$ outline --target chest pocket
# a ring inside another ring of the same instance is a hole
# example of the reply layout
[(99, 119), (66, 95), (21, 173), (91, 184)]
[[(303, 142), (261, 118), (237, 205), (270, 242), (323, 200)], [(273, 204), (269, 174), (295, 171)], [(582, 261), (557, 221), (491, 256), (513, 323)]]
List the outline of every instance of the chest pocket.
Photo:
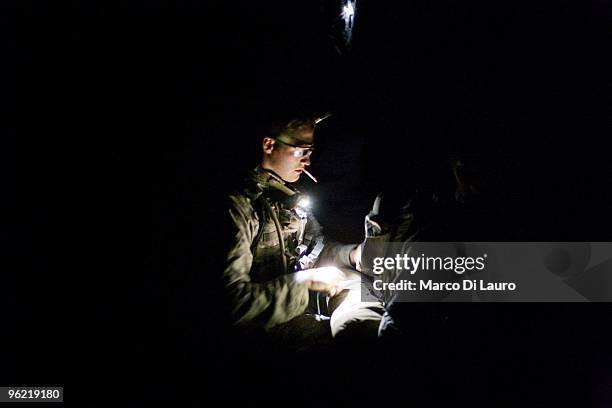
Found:
[[(297, 243), (299, 237), (303, 229), (301, 221), (293, 211), (281, 209), (277, 214), (281, 229), (283, 239), (285, 242), (285, 246), (288, 251), (293, 251), (298, 244)], [(273, 247), (277, 248), (280, 245), (275, 224), (271, 219), (268, 219), (263, 227), (263, 233), (262, 238), (257, 246), (258, 249), (261, 249)]]
[(252, 277), (256, 280), (265, 280), (270, 279), (293, 270), (297, 254), (297, 249), (305, 227), (305, 219), (303, 220), (293, 211), (272, 206), (272, 212), (274, 210), (280, 225), (285, 248), (285, 257), (287, 262), (288, 270), (282, 272), (278, 267), (282, 265), (278, 233), (275, 224), (271, 218), (266, 219), (266, 222), (261, 226), (262, 230), (261, 237), (254, 251), (253, 268), (251, 272)]

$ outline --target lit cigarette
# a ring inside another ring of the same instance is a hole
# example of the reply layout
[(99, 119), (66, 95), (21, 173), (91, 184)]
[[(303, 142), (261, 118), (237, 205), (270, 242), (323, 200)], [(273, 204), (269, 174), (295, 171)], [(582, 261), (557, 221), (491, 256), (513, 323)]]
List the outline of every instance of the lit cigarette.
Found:
[(317, 124), (333, 115), (329, 112), (327, 113), (326, 113), (322, 116), (314, 120), (315, 124)]
[(318, 183), (317, 179), (310, 173), (305, 169), (302, 171), (316, 183)]

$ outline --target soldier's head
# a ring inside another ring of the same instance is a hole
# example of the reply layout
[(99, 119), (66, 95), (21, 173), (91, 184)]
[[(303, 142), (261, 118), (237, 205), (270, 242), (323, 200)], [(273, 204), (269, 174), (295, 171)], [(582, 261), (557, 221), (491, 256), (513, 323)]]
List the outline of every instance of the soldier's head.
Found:
[(299, 179), (305, 167), (310, 165), (310, 156), (313, 150), (314, 142), (314, 130), (317, 119), (294, 119), (276, 122), (268, 127), (264, 136), (262, 145), (263, 155), (261, 167), (272, 171), (288, 182), (294, 182)]

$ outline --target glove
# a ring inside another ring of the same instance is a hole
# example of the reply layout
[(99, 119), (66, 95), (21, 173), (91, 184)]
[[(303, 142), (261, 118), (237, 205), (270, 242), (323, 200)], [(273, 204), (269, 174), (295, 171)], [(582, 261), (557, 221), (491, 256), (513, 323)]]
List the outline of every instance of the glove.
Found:
[(365, 227), (365, 239), (384, 235), (388, 230), (388, 226), (382, 220), (380, 213), (380, 209), (382, 201), (383, 195), (381, 192), (376, 198), (373, 205), (372, 209), (367, 216), (366, 214), (364, 225)]
[(380, 244), (387, 241), (389, 237), (389, 224), (384, 221), (380, 213), (380, 209), (382, 204), (383, 195), (381, 192), (375, 199), (372, 209), (365, 217), (364, 225), (365, 231), (365, 238), (363, 242), (357, 246), (351, 256), (355, 261), (355, 266), (358, 271), (368, 273), (366, 265), (367, 261), (371, 259), (384, 249)]

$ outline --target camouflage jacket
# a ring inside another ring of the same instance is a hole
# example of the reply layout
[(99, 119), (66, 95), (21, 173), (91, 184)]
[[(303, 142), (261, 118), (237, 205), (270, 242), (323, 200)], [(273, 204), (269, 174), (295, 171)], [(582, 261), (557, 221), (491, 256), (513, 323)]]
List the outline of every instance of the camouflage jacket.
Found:
[[(222, 276), (222, 282), (229, 305), (233, 324), (268, 329), (290, 320), (304, 312), (308, 304), (309, 293), (306, 287), (295, 282), (294, 273), (302, 269), (319, 266), (332, 265), (351, 268), (349, 254), (354, 245), (343, 245), (327, 241), (322, 233), (322, 228), (309, 211), (293, 205), (289, 196), (275, 187), (280, 183), (283, 187), (290, 188), (280, 178), (258, 166), (250, 173), (242, 189), (229, 196), (229, 238)], [(275, 214), (281, 228), (285, 261), (281, 258), (281, 244), (271, 210)]]

